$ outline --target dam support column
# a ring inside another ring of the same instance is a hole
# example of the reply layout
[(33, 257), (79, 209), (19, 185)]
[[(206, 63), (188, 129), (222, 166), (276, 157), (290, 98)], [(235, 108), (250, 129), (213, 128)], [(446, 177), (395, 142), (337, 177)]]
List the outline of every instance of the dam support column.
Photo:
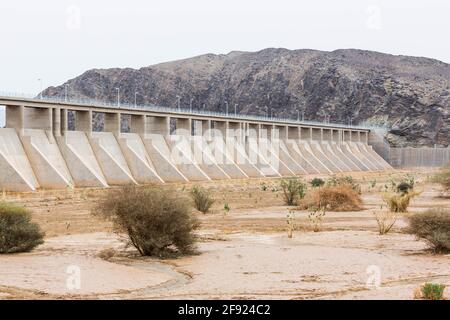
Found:
[(6, 128), (10, 128), (14, 129), (18, 132), (20, 133), (23, 131), (24, 127), (24, 106), (6, 106)]

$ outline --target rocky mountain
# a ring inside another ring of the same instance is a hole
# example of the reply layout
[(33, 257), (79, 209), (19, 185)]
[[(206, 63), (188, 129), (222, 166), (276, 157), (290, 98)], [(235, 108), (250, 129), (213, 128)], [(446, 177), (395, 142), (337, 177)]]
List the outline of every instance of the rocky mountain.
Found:
[(177, 106), (179, 97), (181, 106), (188, 107), (191, 103), (194, 109), (225, 111), (228, 103), (229, 112), (234, 112), (235, 105), (238, 113), (263, 115), (268, 113), (277, 116), (322, 121), (329, 117), (331, 122), (360, 124), (364, 123), (388, 127), (387, 139), (393, 146), (448, 146), (450, 142), (450, 65), (433, 59), (404, 56), (397, 56), (374, 52), (353, 49), (330, 51), (271, 49), (254, 52), (234, 52), (224, 55), (207, 54), (187, 59), (159, 64), (139, 69), (98, 69), (90, 70), (58, 87), (50, 87), (43, 92), (48, 96), (64, 96), (66, 86), (70, 97), (116, 101), (118, 86), (122, 102), (134, 103), (135, 95), (138, 103), (148, 103), (173, 107)]

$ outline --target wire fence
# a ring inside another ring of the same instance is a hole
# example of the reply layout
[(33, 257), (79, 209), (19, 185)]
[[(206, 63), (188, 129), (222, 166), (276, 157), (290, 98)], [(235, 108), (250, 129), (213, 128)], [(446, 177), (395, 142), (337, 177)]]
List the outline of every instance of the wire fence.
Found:
[(150, 104), (135, 104), (116, 102), (104, 101), (92, 99), (76, 98), (68, 96), (67, 97), (34, 95), (23, 93), (16, 93), (0, 91), (0, 97), (9, 98), (25, 99), (34, 102), (41, 102), (66, 104), (70, 104), (89, 107), (104, 107), (123, 110), (132, 110), (160, 112), (175, 114), (205, 116), (211, 116), (229, 119), (235, 119), (251, 121), (268, 121), (276, 123), (285, 124), (312, 125), (325, 127), (342, 128), (368, 130), (384, 128), (384, 127), (362, 124), (355, 125), (349, 124), (325, 122), (268, 116), (264, 116), (235, 113), (228, 113), (182, 107), (178, 108), (167, 107)]

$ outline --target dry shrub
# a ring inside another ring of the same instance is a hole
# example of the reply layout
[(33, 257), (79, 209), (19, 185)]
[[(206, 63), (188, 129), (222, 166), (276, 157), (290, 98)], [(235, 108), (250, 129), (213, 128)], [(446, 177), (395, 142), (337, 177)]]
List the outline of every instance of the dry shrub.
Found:
[(394, 225), (397, 220), (398, 216), (398, 213), (389, 211), (379, 210), (381, 211), (373, 211), (374, 215), (377, 222), (379, 233), (380, 235), (384, 235), (388, 233)]
[(215, 201), (208, 193), (208, 192), (199, 186), (194, 186), (191, 191), (190, 193), (192, 198), (193, 199), (195, 208), (199, 211), (203, 213), (207, 213)]
[(305, 197), (299, 203), (300, 209), (311, 209), (325, 207), (331, 211), (358, 211), (363, 209), (361, 196), (352, 186), (352, 185), (344, 183), (336, 186), (327, 186), (314, 189), (307, 193)]
[(411, 191), (407, 191), (407, 192), (399, 194), (393, 193), (384, 193), (382, 197), (391, 212), (399, 213), (403, 213), (408, 211), (407, 210), (410, 204), (411, 199), (418, 195), (420, 195), (420, 192)]
[(138, 187), (134, 186), (127, 186), (116, 190), (110, 190), (93, 211), (94, 214), (99, 215), (112, 221), (116, 232), (127, 234), (129, 244), (133, 245), (143, 256), (169, 257), (181, 254), (188, 254), (194, 252), (196, 238), (193, 232), (200, 225), (191, 212), (190, 200), (182, 197), (173, 189), (164, 189), (159, 186)]
[(109, 248), (102, 250), (98, 255), (98, 257), (104, 260), (108, 261), (114, 257), (117, 253), (115, 249), (111, 248)]
[(450, 252), (450, 211), (441, 209), (431, 209), (423, 213), (418, 213), (408, 217), (409, 227), (406, 229), (408, 233), (413, 234), (418, 238), (423, 239), (427, 242), (434, 252), (439, 253), (446, 253)]
[(8, 253), (27, 252), (44, 242), (43, 238), (44, 234), (36, 223), (31, 222), (31, 213), (26, 208), (16, 205), (0, 202), (0, 253)]

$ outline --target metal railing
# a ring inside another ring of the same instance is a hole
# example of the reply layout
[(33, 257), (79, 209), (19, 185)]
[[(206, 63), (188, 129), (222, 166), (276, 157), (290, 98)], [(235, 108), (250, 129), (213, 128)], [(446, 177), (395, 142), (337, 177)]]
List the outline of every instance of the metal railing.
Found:
[(53, 96), (39, 96), (23, 93), (16, 93), (0, 91), (0, 97), (9, 98), (26, 99), (35, 102), (70, 104), (89, 107), (104, 107), (123, 110), (137, 110), (142, 111), (165, 112), (175, 114), (206, 116), (212, 116), (230, 119), (235, 119), (251, 121), (266, 121), (283, 124), (311, 125), (316, 126), (340, 128), (348, 128), (366, 130), (379, 129), (383, 127), (364, 124), (354, 125), (306, 120), (268, 116), (251, 115), (236, 113), (227, 113), (187, 108), (175, 108), (160, 106), (152, 104), (141, 104), (137, 105), (128, 103), (115, 103), (93, 99)]

